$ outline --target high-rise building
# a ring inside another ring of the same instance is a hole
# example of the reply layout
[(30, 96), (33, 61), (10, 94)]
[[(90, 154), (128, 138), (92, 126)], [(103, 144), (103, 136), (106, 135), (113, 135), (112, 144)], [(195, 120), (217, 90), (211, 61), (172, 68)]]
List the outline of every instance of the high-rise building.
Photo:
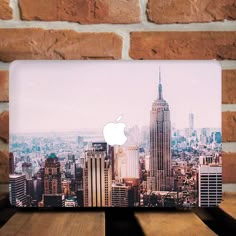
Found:
[(73, 181), (73, 191), (77, 191), (78, 190), (83, 189), (83, 168), (78, 165), (80, 164), (76, 164), (75, 171), (75, 179)]
[(76, 191), (77, 203), (77, 204), (79, 207), (83, 207), (84, 206), (83, 189), (80, 189)]
[(164, 100), (162, 92), (161, 75), (159, 71), (159, 82), (158, 91), (159, 91), (157, 99), (153, 102), (152, 107), (150, 114), (150, 176), (147, 180), (151, 183), (152, 189), (156, 191), (161, 191), (170, 190), (172, 185), (170, 175), (171, 177), (171, 129), (170, 112), (168, 103)]
[(31, 179), (27, 179), (26, 177), (26, 195), (28, 204), (30, 205), (30, 204), (33, 199), (33, 191), (34, 193), (33, 185), (33, 181), (32, 177)]
[(198, 182), (199, 192), (198, 190), (199, 198), (199, 206), (203, 207), (207, 207), (216, 206), (221, 202), (222, 196), (222, 162), (221, 157), (218, 153), (214, 156), (200, 156), (199, 161), (199, 167)]
[(84, 201), (84, 207), (100, 207), (111, 206), (111, 199), (112, 177), (112, 170), (110, 162), (107, 158), (105, 150), (103, 151), (93, 149), (86, 152), (86, 160), (85, 167), (83, 171), (83, 175), (84, 195), (83, 193)]
[(27, 180), (30, 179), (32, 179), (32, 175), (33, 171), (32, 167), (32, 163), (28, 162), (24, 162), (23, 164), (22, 162), (22, 174), (23, 174), (25, 175)]
[(112, 170), (112, 179), (115, 179), (115, 150), (114, 146), (108, 145), (108, 155), (111, 162)]
[(37, 207), (37, 203), (42, 200), (42, 195), (41, 180), (39, 177), (38, 179), (34, 177), (30, 179), (26, 179), (26, 190), (27, 206), (30, 206)]
[(58, 160), (58, 159), (54, 153), (51, 153), (45, 161), (44, 174), (44, 194), (57, 194), (61, 193), (61, 180), (60, 163)]
[(126, 178), (139, 178), (139, 150), (138, 146), (134, 145), (132, 146), (128, 146), (126, 150), (127, 158), (127, 174)]
[(129, 187), (123, 184), (115, 183), (117, 184), (112, 184), (112, 206), (115, 207), (128, 207), (128, 193)]
[(70, 185), (71, 181), (67, 180), (63, 180), (62, 183), (62, 188), (61, 186), (62, 190), (62, 194), (63, 192), (66, 197), (67, 197), (71, 194)]
[(139, 205), (140, 197), (139, 198), (140, 194), (139, 188), (140, 184), (140, 179), (138, 178), (126, 178), (124, 179), (124, 183), (128, 188), (128, 206), (130, 207), (137, 206)]
[(116, 170), (115, 174), (116, 172), (116, 178), (117, 176), (116, 180), (119, 180), (117, 181), (122, 182), (123, 180), (123, 178), (127, 177), (127, 157), (122, 147), (119, 147), (117, 152), (116, 155)]
[(102, 151), (107, 152), (108, 148), (108, 146), (106, 142), (92, 142), (92, 148), (96, 150), (97, 151)]
[(199, 184), (199, 193), (198, 191), (199, 197), (199, 206), (202, 207), (212, 207), (216, 206), (221, 202), (222, 196), (222, 166), (220, 165), (215, 164), (209, 165), (200, 165), (199, 168), (199, 174), (198, 178)]
[(148, 172), (150, 169), (150, 155), (146, 155), (145, 158), (145, 170)]
[(34, 178), (33, 181), (33, 197), (32, 195), (33, 200), (36, 200), (37, 202), (42, 200), (43, 189), (42, 188), (42, 179), (40, 178)]
[(9, 155), (9, 172), (10, 174), (14, 174), (15, 167), (14, 166), (14, 156), (12, 152), (10, 152)]
[(191, 137), (192, 135), (192, 134), (194, 130), (194, 114), (193, 113), (189, 113), (189, 133)]
[(25, 175), (11, 175), (10, 173), (9, 180), (9, 194), (10, 204), (17, 207), (22, 207), (26, 206), (26, 188)]
[(81, 207), (83, 206), (83, 169), (78, 162), (77, 164), (76, 162), (75, 175), (75, 179), (72, 180), (71, 189), (71, 191), (74, 191), (77, 197), (77, 205)]

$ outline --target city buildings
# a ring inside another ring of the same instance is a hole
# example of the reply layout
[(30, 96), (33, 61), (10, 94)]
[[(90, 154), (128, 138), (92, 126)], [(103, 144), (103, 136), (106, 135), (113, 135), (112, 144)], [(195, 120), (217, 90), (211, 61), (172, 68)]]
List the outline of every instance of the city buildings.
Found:
[(44, 194), (43, 197), (43, 206), (46, 207), (65, 207), (65, 198), (64, 194)]
[[(139, 178), (139, 149), (137, 145), (131, 145), (133, 146), (128, 146), (126, 150), (127, 158), (127, 172), (125, 177), (128, 178)], [(120, 168), (122, 168), (121, 166)]]
[(47, 158), (45, 161), (45, 166), (43, 172), (44, 182), (44, 186), (43, 203), (44, 207), (62, 207), (65, 205), (64, 200), (65, 202), (65, 198), (63, 194), (61, 194), (62, 192), (61, 171), (60, 173), (60, 163), (55, 153), (51, 153)]
[(44, 173), (44, 194), (56, 194), (61, 193), (61, 176), (60, 167), (60, 163), (58, 160), (58, 159), (54, 153), (51, 153), (48, 157), (45, 162)]
[(10, 204), (13, 206), (19, 207), (23, 207), (26, 206), (26, 188), (25, 175), (11, 175), (10, 173), (9, 180), (9, 194)]
[(199, 172), (198, 176), (199, 188), (198, 192), (199, 196), (199, 206), (202, 207), (212, 207), (216, 206), (221, 202), (222, 198), (222, 170), (221, 157), (219, 156), (210, 156), (206, 157), (201, 155), (200, 159)]
[(128, 207), (129, 202), (128, 199), (128, 195), (129, 187), (123, 184), (117, 183), (116, 184), (112, 184), (112, 207)]
[(168, 103), (164, 100), (163, 96), (161, 80), (161, 74), (159, 71), (159, 78), (158, 95), (157, 99), (153, 102), (152, 107), (150, 114), (150, 177), (148, 177), (149, 186), (151, 186), (152, 190), (157, 191), (161, 191), (170, 190), (172, 184), (170, 180), (171, 174), (171, 129), (170, 112)]
[(22, 162), (22, 174), (24, 174), (25, 175), (27, 180), (32, 178), (32, 170), (33, 172), (32, 167), (32, 163), (28, 162), (24, 162), (23, 164)]
[(10, 152), (9, 155), (9, 174), (14, 174), (15, 167), (13, 166), (15, 165), (14, 162), (15, 164), (14, 160), (14, 156), (12, 152)]
[[(40, 207), (169, 207), (187, 208), (198, 206), (214, 206), (218, 204), (221, 198), (221, 174), (220, 153), (222, 148), (220, 128), (211, 128), (207, 127), (197, 128), (199, 116), (198, 112), (194, 121), (195, 115), (189, 111), (177, 110), (169, 97), (168, 102), (164, 99), (161, 80), (161, 73), (159, 73), (158, 95), (154, 102), (151, 94), (144, 113), (141, 102), (136, 105), (140, 106), (137, 120), (133, 119), (136, 123), (127, 125), (126, 132), (128, 139), (124, 146), (111, 146), (104, 142), (101, 130), (92, 131), (92, 122), (90, 128), (82, 131), (64, 132), (33, 133), (17, 135), (11, 133), (10, 150), (10, 173), (25, 177), (11, 177), (11, 188), (10, 194), (13, 204), (21, 206)], [(183, 112), (186, 117), (185, 125), (174, 124), (170, 118), (170, 109), (173, 117), (177, 116), (175, 111), (182, 121)], [(169, 91), (165, 91), (165, 99), (169, 96)], [(146, 117), (145, 123), (139, 118)], [(150, 104), (153, 105), (149, 114)], [(207, 119), (205, 115), (200, 119)], [(136, 101), (137, 95), (132, 99)]]
[(123, 178), (127, 177), (127, 156), (122, 147), (118, 147), (118, 149), (115, 155), (116, 156), (115, 163), (115, 175), (117, 181), (118, 179), (118, 182), (123, 182)]
[(124, 183), (128, 188), (128, 204), (130, 207), (139, 206), (140, 202), (140, 179), (138, 178), (124, 178)]
[(192, 135), (194, 131), (194, 114), (193, 113), (189, 113), (189, 136), (193, 136)]
[(106, 207), (111, 206), (112, 174), (112, 170), (110, 162), (107, 158), (105, 151), (96, 150), (92, 149), (86, 152), (86, 162), (83, 174), (83, 178), (84, 200), (84, 207)]

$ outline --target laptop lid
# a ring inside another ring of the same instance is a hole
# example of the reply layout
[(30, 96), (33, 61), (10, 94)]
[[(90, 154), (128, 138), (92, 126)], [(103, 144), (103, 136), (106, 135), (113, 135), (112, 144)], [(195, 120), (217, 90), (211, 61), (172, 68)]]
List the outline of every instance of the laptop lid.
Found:
[(216, 206), (220, 203), (222, 194), (221, 129), (221, 66), (215, 61), (71, 61), (14, 61), (10, 67), (10, 181), (9, 188), (11, 205), (18, 207), (172, 207), (183, 208)]

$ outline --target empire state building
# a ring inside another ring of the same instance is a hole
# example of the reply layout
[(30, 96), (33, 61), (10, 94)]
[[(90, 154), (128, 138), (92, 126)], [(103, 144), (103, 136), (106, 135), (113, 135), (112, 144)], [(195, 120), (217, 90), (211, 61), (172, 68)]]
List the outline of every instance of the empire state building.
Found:
[(168, 103), (164, 100), (163, 95), (161, 80), (161, 74), (159, 70), (159, 75), (158, 96), (156, 100), (154, 100), (150, 114), (150, 176), (148, 179), (149, 185), (151, 190), (156, 191), (167, 191), (171, 190), (172, 186), (171, 169), (171, 129), (170, 112)]

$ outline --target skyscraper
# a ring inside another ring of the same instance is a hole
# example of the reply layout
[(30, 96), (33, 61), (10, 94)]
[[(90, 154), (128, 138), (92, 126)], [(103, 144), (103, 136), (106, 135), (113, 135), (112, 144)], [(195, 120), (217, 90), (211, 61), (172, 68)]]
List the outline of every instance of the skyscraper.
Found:
[(191, 137), (194, 130), (194, 115), (195, 114), (191, 113), (189, 115), (189, 134)]
[(112, 184), (112, 206), (115, 207), (128, 207), (128, 193), (129, 187), (123, 184), (115, 183), (117, 184)]
[(9, 170), (10, 174), (14, 174), (14, 168), (15, 170), (14, 163), (14, 156), (12, 152), (10, 152), (9, 155)]
[(116, 168), (116, 172), (117, 176), (116, 176), (117, 178), (116, 179), (121, 182), (123, 181), (123, 178), (127, 177), (127, 157), (122, 147), (119, 147), (117, 152), (116, 155), (116, 164), (115, 162)]
[(9, 194), (10, 204), (14, 206), (21, 207), (22, 207), (26, 206), (26, 190), (25, 175), (11, 175), (10, 173), (9, 180)]
[(159, 77), (158, 96), (156, 100), (154, 100), (150, 114), (150, 177), (148, 178), (149, 186), (151, 186), (152, 190), (159, 191), (165, 191), (171, 189), (171, 165), (171, 129), (170, 112), (168, 103), (164, 100), (162, 90), (161, 77), (161, 73), (159, 70)]
[(126, 150), (127, 156), (127, 178), (139, 178), (139, 150), (138, 146), (134, 145), (132, 146), (128, 146)]
[(218, 205), (221, 201), (222, 197), (222, 166), (221, 162), (220, 157), (200, 157), (199, 173), (198, 177), (199, 189), (198, 197), (199, 195), (199, 206), (202, 207), (214, 207)]
[(87, 151), (86, 156), (86, 160), (85, 167), (83, 171), (84, 199), (84, 207), (100, 207), (111, 206), (111, 199), (112, 177), (112, 170), (109, 159), (108, 161), (106, 154), (107, 152), (93, 149)]
[(48, 157), (45, 162), (44, 173), (44, 191), (43, 198), (44, 206), (47, 207), (63, 207), (64, 205), (64, 195), (62, 194), (61, 177), (60, 167), (60, 163), (57, 157), (54, 153), (51, 153)]
[(24, 162), (23, 164), (22, 162), (22, 174), (23, 174), (25, 175), (27, 180), (30, 179), (32, 179), (32, 175), (33, 171), (32, 167), (32, 163), (28, 162)]
[(48, 157), (45, 162), (44, 173), (44, 194), (56, 194), (61, 193), (61, 178), (60, 167), (60, 163), (58, 159), (54, 153), (51, 153)]

